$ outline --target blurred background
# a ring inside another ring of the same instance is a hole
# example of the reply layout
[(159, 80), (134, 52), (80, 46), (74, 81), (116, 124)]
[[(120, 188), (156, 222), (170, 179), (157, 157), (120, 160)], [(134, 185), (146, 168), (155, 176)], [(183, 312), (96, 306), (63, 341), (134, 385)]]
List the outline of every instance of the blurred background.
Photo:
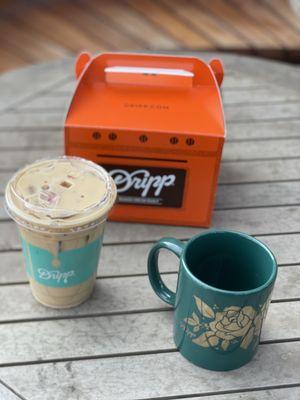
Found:
[(300, 63), (300, 0), (141, 0), (20, 0), (8, 1), (0, 0), (1, 13), (0, 20), (0, 71), (3, 72), (32, 64), (73, 55), (85, 50), (95, 53), (106, 51), (117, 51), (164, 50), (176, 51), (189, 50), (234, 52), (281, 60), (293, 63)]

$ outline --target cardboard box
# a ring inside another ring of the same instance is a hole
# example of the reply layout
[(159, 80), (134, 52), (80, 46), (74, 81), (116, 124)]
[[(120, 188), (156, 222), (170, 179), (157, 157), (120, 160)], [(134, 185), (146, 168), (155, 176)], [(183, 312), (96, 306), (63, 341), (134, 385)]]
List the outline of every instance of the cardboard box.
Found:
[(200, 226), (206, 227), (210, 224), (225, 132), (222, 104), (219, 88), (223, 77), (222, 65), (219, 60), (213, 60), (208, 64), (194, 57), (133, 54), (104, 54), (91, 58), (86, 52), (79, 56), (76, 64), (77, 86), (65, 122), (65, 154), (87, 158), (105, 167), (114, 178), (118, 188), (119, 200), (110, 217), (111, 220), (166, 224)]

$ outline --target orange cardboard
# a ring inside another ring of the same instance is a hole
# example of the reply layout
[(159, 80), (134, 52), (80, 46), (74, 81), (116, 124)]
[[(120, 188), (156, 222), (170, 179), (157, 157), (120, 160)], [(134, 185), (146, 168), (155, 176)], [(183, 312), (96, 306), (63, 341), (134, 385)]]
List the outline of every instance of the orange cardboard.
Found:
[(88, 53), (82, 53), (78, 58), (76, 65), (77, 86), (65, 122), (65, 153), (90, 159), (107, 169), (116, 182), (119, 201), (110, 215), (111, 220), (166, 224), (200, 226), (206, 227), (210, 224), (225, 133), (225, 126), (219, 86), (223, 78), (223, 68), (220, 60), (213, 60), (208, 64), (196, 58), (164, 55), (128, 54), (102, 54), (92, 58)]

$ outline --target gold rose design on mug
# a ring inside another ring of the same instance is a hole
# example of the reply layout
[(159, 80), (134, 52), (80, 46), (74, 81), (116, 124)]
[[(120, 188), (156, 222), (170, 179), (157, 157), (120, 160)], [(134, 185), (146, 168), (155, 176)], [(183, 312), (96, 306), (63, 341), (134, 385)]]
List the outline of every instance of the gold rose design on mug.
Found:
[(214, 347), (218, 350), (226, 351), (230, 345), (238, 343), (242, 349), (247, 349), (253, 340), (258, 341), (263, 321), (266, 315), (270, 298), (267, 299), (258, 312), (251, 306), (240, 307), (236, 306), (229, 306), (220, 311), (216, 304), (213, 309), (202, 300), (196, 296), (194, 296), (198, 312), (200, 313), (200, 317), (194, 310), (191, 317), (185, 318), (181, 326), (192, 340), (196, 344), (203, 347)]

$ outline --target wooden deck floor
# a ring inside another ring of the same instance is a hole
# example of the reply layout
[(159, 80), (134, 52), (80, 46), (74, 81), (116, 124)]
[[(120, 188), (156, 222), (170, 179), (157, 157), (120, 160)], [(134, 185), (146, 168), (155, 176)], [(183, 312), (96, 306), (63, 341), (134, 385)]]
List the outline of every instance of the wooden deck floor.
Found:
[(113, 0), (37, 0), (33, 1), (17, 0), (1, 2), (0, 15), (0, 71), (3, 71), (73, 54), (85, 49), (94, 52), (104, 51), (145, 50), (207, 50), (230, 51), (252, 54), (295, 62), (300, 62), (300, 19), (291, 8), (287, 0), (249, 0), (245, 1), (235, 0)]

